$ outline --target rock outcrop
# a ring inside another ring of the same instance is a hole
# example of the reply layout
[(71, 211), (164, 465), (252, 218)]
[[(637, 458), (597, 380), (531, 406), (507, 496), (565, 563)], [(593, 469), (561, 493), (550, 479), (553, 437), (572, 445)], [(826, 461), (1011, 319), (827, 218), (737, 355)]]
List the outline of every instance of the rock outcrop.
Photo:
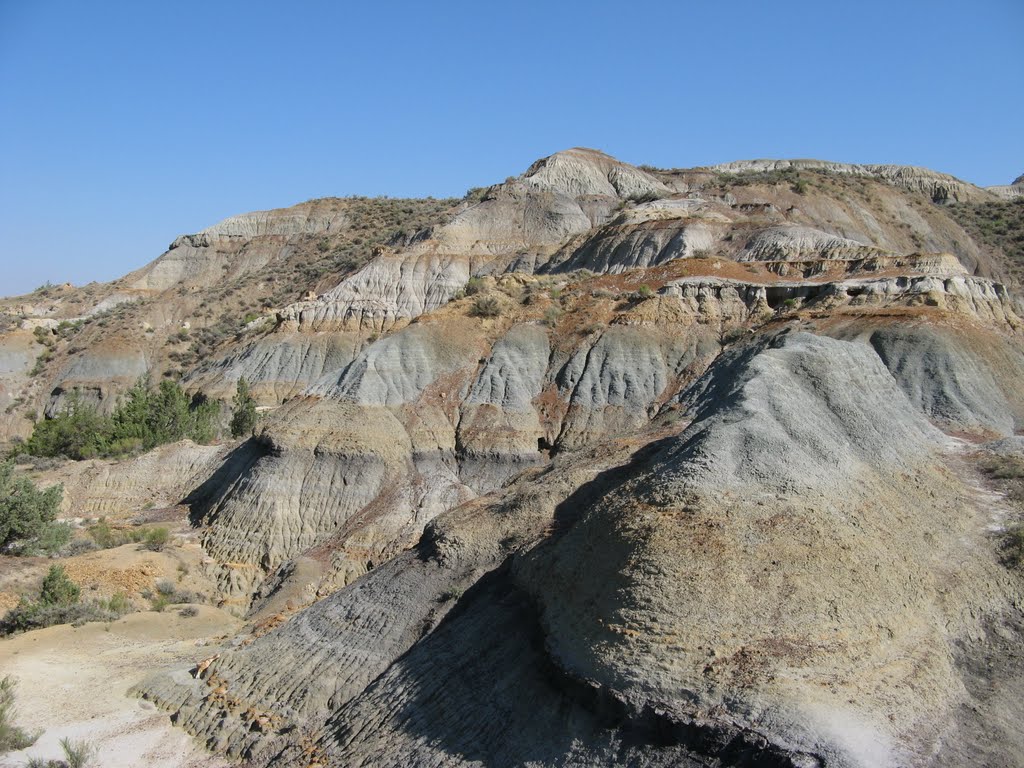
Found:
[[(1010, 296), (1000, 284), (964, 275), (963, 268), (939, 259), (932, 275), (791, 280), (775, 278), (769, 271), (761, 280), (689, 276), (669, 280), (647, 300), (609, 312), (598, 288), (565, 306), (570, 316), (602, 311), (608, 327), (593, 326), (582, 335), (538, 322), (543, 304), (506, 306), (506, 318), (496, 325), (464, 316), (466, 299), (366, 346), (338, 370), (327, 372), (281, 409), (268, 416), (255, 459), (239, 482), (226, 486), (202, 511), (207, 549), (218, 563), (217, 577), (224, 595), (243, 610), (263, 591), (308, 548), (329, 545), (335, 552), (329, 564), (317, 570), (308, 596), (364, 573), (367, 567), (414, 543), (424, 525), (452, 506), (500, 487), (519, 472), (546, 461), (550, 451), (576, 450), (642, 428), (666, 408), (678, 407), (681, 390), (707, 367), (728, 339), (791, 309), (831, 318), (897, 311), (933, 313), (938, 324), (955, 315), (993, 329), (1016, 329), (1023, 325)], [(909, 347), (892, 346), (888, 330), (866, 321), (856, 333), (848, 328), (836, 335), (857, 335), (875, 348), (920, 409), (944, 426), (973, 433), (1010, 434), (1024, 419), (1014, 377), (1024, 369), (1024, 358), (1011, 343), (998, 355), (979, 360), (968, 339), (943, 336), (942, 355), (928, 351), (929, 341), (916, 337)], [(993, 351), (1003, 344), (997, 330), (979, 331)], [(946, 379), (922, 372), (921, 365), (944, 367)], [(916, 370), (905, 357), (924, 356)]]
[(129, 388), (137, 381), (148, 374), (150, 367), (144, 352), (138, 349), (126, 349), (115, 342), (98, 344), (69, 360), (57, 373), (56, 386), (52, 389), (44, 410), (45, 416), (52, 417), (62, 411), (68, 394), (75, 392), (86, 402), (93, 404), (102, 412), (109, 413), (114, 409), (118, 396)]
[(985, 191), (950, 175), (918, 167), (881, 164), (869, 164), (861, 165), (813, 160), (751, 160), (747, 161), (737, 161), (711, 166), (710, 170), (721, 173), (759, 173), (792, 169), (820, 170), (838, 174), (873, 177), (892, 185), (924, 193), (936, 202), (986, 200)]
[(123, 460), (95, 459), (72, 463), (37, 473), (36, 482), (44, 486), (60, 483), (64, 489), (62, 510), (66, 516), (76, 518), (91, 518), (108, 517), (115, 520), (131, 519), (144, 509), (169, 507), (175, 505), (195, 488), (208, 481), (223, 464), (229, 452), (228, 446), (202, 446), (186, 440), (158, 447), (142, 455)]
[(1001, 198), (1011, 200), (1024, 196), (1024, 175), (1018, 177), (1009, 185), (1001, 185), (986, 187), (987, 191)]
[(245, 647), (224, 654), (196, 675), (154, 679), (142, 689), (211, 745), (261, 764), (375, 764), (384, 760), (451, 765), (482, 759), (500, 764), (622, 761), (656, 765), (707, 763), (852, 766), (941, 764), (963, 707), (974, 706), (955, 658), (982, 648), (986, 624), (1010, 614), (1019, 584), (1006, 576), (984, 541), (986, 518), (971, 490), (941, 465), (946, 440), (908, 399), (870, 346), (797, 333), (751, 342), (724, 356), (684, 397), (694, 421), (681, 435), (665, 439), (624, 462), (630, 451), (582, 452), (486, 501), (475, 502), (436, 520), (422, 544)]
[(649, 173), (619, 161), (599, 151), (582, 148), (574, 148), (537, 161), (528, 169), (523, 178), (526, 184), (561, 193), (576, 198), (587, 196), (603, 196), (631, 200), (642, 200), (646, 198), (668, 196), (672, 193), (665, 184)]
[(1011, 513), (994, 514), (964, 447), (971, 441), (1010, 447), (1024, 424), (1024, 311), (989, 244), (973, 240), (953, 216), (965, 203), (1004, 206), (995, 193), (926, 169), (797, 161), (750, 161), (687, 171), (632, 167), (595, 150), (573, 149), (537, 161), (523, 174), (455, 201), (323, 200), (233, 218), (177, 241), (155, 262), (111, 286), (54, 289), (3, 311), (16, 319), (0, 337), (0, 403), (54, 415), (72, 391), (107, 409), (140, 376), (179, 375), (187, 388), (227, 402), (243, 377), (263, 407), (254, 437), (216, 447), (173, 446), (118, 464), (95, 462), (64, 471), (73, 505), (87, 514), (118, 513), (117, 501), (188, 504), (221, 603), (250, 620), (249, 630), (189, 672), (154, 678), (140, 688), (210, 746), (260, 765), (634, 764), (639, 765), (938, 766), (974, 755), (986, 766), (1020, 753), (1020, 699), (983, 692), (1024, 690), (1019, 663), (993, 664), (993, 649), (1020, 643), (1022, 582), (1000, 559), (996, 537)]
[[(689, 171), (640, 170), (594, 150), (572, 149), (537, 161), (523, 174), (456, 202), (325, 199), (231, 218), (192, 235), (181, 235), (161, 258), (109, 286), (64, 287), (3, 310), (31, 323), (83, 323), (59, 345), (34, 382), (22, 375), (9, 383), (10, 398), (22, 402), (5, 434), (29, 431), (28, 414), (59, 411), (63, 393), (76, 389), (104, 408), (135, 380), (131, 374), (98, 381), (91, 371), (110, 365), (158, 380), (164, 373), (183, 376), (190, 386), (226, 400), (237, 378), (251, 380), (262, 405), (273, 406), (300, 393), (321, 375), (352, 360), (369, 338), (396, 330), (416, 318), (445, 306), (472, 278), (520, 271), (565, 275), (583, 269), (607, 275), (668, 264), (678, 259), (714, 257), (771, 264), (779, 273), (807, 272), (835, 262), (906, 261), (910, 255), (952, 254), (972, 275), (1000, 279), (1000, 266), (931, 199), (993, 199), (990, 194), (943, 174), (894, 166), (858, 166), (810, 161), (754, 161)], [(814, 170), (821, 178), (797, 194), (772, 174), (784, 169)], [(719, 181), (734, 177), (753, 184), (722, 189)]]
[(347, 220), (345, 210), (339, 209), (334, 200), (308, 202), (295, 208), (253, 212), (228, 218), (195, 234), (183, 235), (175, 239), (165, 254), (147, 266), (127, 276), (124, 281), (133, 290), (162, 291), (173, 287), (215, 283), (227, 275), (235, 279), (247, 273), (260, 269), (279, 257), (288, 244), (288, 239), (296, 235), (309, 235), (327, 233), (342, 226)]
[(962, 333), (913, 326), (881, 328), (870, 333), (869, 342), (895, 377), (900, 386), (916, 405), (934, 421), (946, 428), (974, 433), (987, 431), (997, 434), (1012, 434), (1024, 421), (1024, 397), (1015, 382), (1024, 374), (1024, 355), (998, 338), (986, 338), (982, 344), (976, 345)]
[(356, 335), (343, 333), (323, 334), (281, 333), (263, 335), (236, 346), (219, 358), (200, 364), (184, 378), (186, 385), (199, 390), (210, 396), (227, 401), (233, 396), (238, 380), (243, 378), (248, 382), (255, 397), (266, 403), (280, 403), (295, 397), (317, 382), (327, 373), (343, 368), (351, 362), (363, 345), (363, 340)]

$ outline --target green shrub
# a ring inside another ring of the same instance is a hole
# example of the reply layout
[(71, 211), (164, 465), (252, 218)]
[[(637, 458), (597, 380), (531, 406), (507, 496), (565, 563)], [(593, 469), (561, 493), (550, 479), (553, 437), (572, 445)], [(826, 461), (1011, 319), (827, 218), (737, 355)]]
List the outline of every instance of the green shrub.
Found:
[(654, 295), (654, 291), (647, 285), (641, 285), (636, 292), (637, 296), (642, 300), (648, 299)]
[(468, 281), (463, 289), (463, 296), (472, 296), (478, 294), (484, 290), (484, 283), (482, 279), (478, 277), (471, 277)]
[(742, 338), (746, 334), (746, 330), (742, 327), (735, 327), (727, 330), (723, 330), (720, 336), (720, 343), (724, 345), (732, 343)]
[(40, 601), (43, 605), (66, 606), (78, 602), (80, 595), (80, 589), (67, 575), (63, 566), (55, 565), (50, 567), (47, 575), (44, 579), (40, 596)]
[(37, 421), (32, 434), (23, 448), (26, 452), (35, 456), (64, 456), (75, 459), (86, 459), (101, 455), (105, 452), (111, 433), (109, 420), (99, 415), (94, 406), (82, 400), (77, 391), (66, 396), (62, 412), (55, 417)]
[(491, 318), (499, 316), (501, 312), (500, 304), (496, 298), (492, 296), (477, 295), (470, 310), (470, 315), (476, 317)]
[(543, 291), (537, 284), (528, 284), (524, 289), (521, 300), (521, 304), (528, 306), (538, 303), (544, 295)]
[(98, 601), (98, 606), (104, 610), (117, 615), (122, 616), (132, 611), (132, 605), (127, 595), (123, 592), (117, 592), (108, 599)]
[(61, 548), (70, 538), (70, 528), (54, 521), (63, 493), (62, 485), (53, 486), (40, 492), (28, 478), (15, 476), (13, 460), (0, 463), (0, 548), (16, 552), (26, 552), (41, 551), (51, 553)]
[(162, 595), (157, 595), (150, 598), (151, 606), (152, 611), (163, 612), (167, 606), (173, 602), (166, 596)]
[(162, 580), (156, 583), (156, 592), (144, 591), (143, 596), (150, 600), (152, 610), (161, 612), (170, 605), (203, 602), (203, 597), (196, 593), (185, 590), (178, 590), (174, 584), (167, 580)]
[(72, 557), (96, 551), (100, 549), (92, 538), (75, 538), (64, 547), (60, 551), (61, 556)]
[(119, 616), (107, 607), (97, 603), (79, 603), (80, 588), (68, 578), (62, 566), (51, 566), (47, 575), (44, 579), (39, 598), (35, 603), (23, 598), (19, 605), (7, 613), (0, 622), (0, 635), (4, 635), (59, 624), (71, 623), (77, 625), (90, 621), (113, 620)]
[(982, 462), (982, 469), (993, 478), (997, 480), (1011, 480), (1024, 479), (1024, 460), (1015, 456), (994, 456), (987, 459)]
[(131, 543), (138, 543), (144, 540), (149, 530), (139, 527), (124, 529), (114, 528), (102, 517), (97, 523), (88, 529), (89, 534), (100, 549), (108, 549)]
[(45, 369), (46, 364), (52, 359), (53, 353), (50, 348), (44, 350), (38, 355), (32, 368), (28, 373), (28, 377), (35, 377), (41, 374)]
[(49, 328), (38, 326), (33, 329), (33, 336), (36, 342), (42, 345), (49, 347), (55, 343), (54, 334)]
[(89, 528), (88, 532), (100, 549), (107, 549), (119, 546), (124, 543), (121, 539), (120, 532), (113, 529), (106, 520), (101, 518), (98, 523)]
[(61, 320), (54, 332), (57, 338), (62, 339), (68, 339), (80, 330), (84, 324), (84, 320), (73, 321)]
[(1015, 568), (1020, 568), (1024, 567), (1024, 524), (1017, 524), (1006, 531), (1002, 543), (1003, 557), (1003, 561), (1007, 566)]
[(255, 400), (251, 395), (248, 383), (244, 377), (238, 379), (236, 387), (236, 393), (234, 397), (234, 407), (230, 424), (231, 435), (236, 438), (251, 435), (256, 425), (258, 417)]
[(67, 738), (63, 738), (60, 742), (65, 757), (64, 761), (68, 768), (86, 768), (93, 763), (98, 751), (94, 745), (87, 741), (73, 741)]
[(64, 554), (73, 537), (72, 528), (68, 523), (54, 522), (43, 527), (35, 539), (21, 545), (17, 548), (17, 554), (30, 555), (55, 555), (59, 553)]
[(164, 550), (170, 540), (170, 533), (166, 527), (150, 528), (146, 533), (143, 541), (143, 545), (147, 550), (158, 552)]
[(549, 327), (556, 325), (562, 313), (560, 308), (554, 305), (550, 305), (545, 310), (542, 322)]
[(0, 681), (0, 755), (10, 751), (25, 749), (33, 744), (38, 737), (30, 735), (24, 730), (13, 723), (16, 717), (15, 700), (16, 682), (10, 676), (5, 676)]
[(107, 609), (101, 602), (80, 602), (67, 605), (46, 605), (41, 602), (33, 602), (23, 599), (19, 605), (9, 611), (0, 622), (0, 636), (63, 624), (81, 625), (88, 622), (111, 621), (118, 619), (119, 615)]
[(65, 400), (62, 412), (54, 417), (37, 422), (24, 450), (32, 456), (64, 456), (77, 460), (101, 456), (117, 456), (139, 450), (149, 450), (159, 445), (186, 438), (202, 443), (211, 441), (216, 435), (219, 405), (200, 394), (190, 397), (176, 382), (164, 380), (153, 390), (143, 377), (122, 397), (111, 417), (100, 415), (92, 404), (85, 402), (77, 392), (70, 393)]

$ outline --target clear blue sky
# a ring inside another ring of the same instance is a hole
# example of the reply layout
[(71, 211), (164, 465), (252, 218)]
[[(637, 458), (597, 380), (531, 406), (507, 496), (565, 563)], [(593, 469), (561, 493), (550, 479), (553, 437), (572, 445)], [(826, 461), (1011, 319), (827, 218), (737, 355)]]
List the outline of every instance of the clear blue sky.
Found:
[(681, 167), (754, 157), (814, 157), (856, 162), (892, 162), (929, 166), (983, 185), (1006, 183), (1024, 171), (1024, 0), (807, 2), (599, 2), (216, 2), (0, 0), (0, 295), (27, 291), (44, 282), (110, 280), (157, 257), (177, 234), (199, 230), (228, 215), (330, 195), (448, 196), (522, 172), (535, 158), (575, 145), (596, 147), (630, 162)]

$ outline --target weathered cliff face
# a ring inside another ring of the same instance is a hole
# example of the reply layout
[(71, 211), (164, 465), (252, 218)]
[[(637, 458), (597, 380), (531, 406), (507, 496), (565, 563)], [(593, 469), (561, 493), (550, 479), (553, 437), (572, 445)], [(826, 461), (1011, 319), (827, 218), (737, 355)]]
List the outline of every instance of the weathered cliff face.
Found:
[[(984, 656), (980, 638), (1006, 622), (1005, 637), (1017, 637), (1021, 582), (998, 565), (983, 499), (949, 439), (1009, 439), (1024, 426), (1024, 310), (991, 250), (966, 234), (948, 201), (987, 204), (994, 195), (942, 174), (911, 168), (768, 160), (691, 170), (640, 170), (595, 151), (575, 149), (538, 161), (520, 177), (428, 210), (428, 221), (368, 244), (360, 261), (347, 250), (367, 227), (368, 201), (322, 201), (232, 219), (177, 241), (165, 257), (91, 299), (135, 298), (111, 311), (109, 335), (90, 324), (66, 340), (59, 329), (60, 306), (88, 311), (80, 296), (32, 319), (54, 324), (45, 376), (23, 390), (30, 351), (43, 347), (27, 328), (6, 333), (0, 395), (27, 394), (52, 411), (76, 388), (106, 406), (138, 375), (176, 362), (187, 387), (226, 401), (244, 376), (266, 411), (255, 437), (190, 461), (167, 455), (168, 474), (193, 481), (186, 495), (222, 599), (261, 628), (196, 675), (151, 681), (144, 689), (213, 747), (265, 764), (595, 764), (936, 765), (969, 749), (964, 708), (1017, 717), (1014, 705), (973, 700), (966, 669)], [(97, 468), (76, 494), (144, 494), (134, 477), (157, 466), (143, 456), (127, 476)], [(1014, 735), (997, 732), (995, 753), (1012, 753)], [(264, 311), (246, 319), (240, 297), (256, 298)], [(244, 317), (222, 325), (210, 304)], [(303, 260), (320, 259), (304, 283)], [(287, 271), (289, 292), (273, 288)]]
[(671, 195), (671, 190), (651, 173), (621, 162), (599, 151), (581, 148), (573, 148), (537, 161), (524, 173), (524, 182), (529, 185), (565, 194), (573, 198), (600, 196), (631, 200)]
[(196, 234), (180, 236), (166, 253), (151, 264), (112, 284), (55, 289), (4, 308), (24, 326), (84, 321), (62, 335), (38, 374), (15, 377), (5, 386), (21, 403), (5, 435), (25, 434), (29, 414), (59, 410), (63, 393), (76, 389), (105, 409), (145, 369), (155, 381), (165, 373), (184, 376), (190, 386), (224, 399), (239, 376), (255, 381), (261, 404), (274, 405), (296, 395), (323, 374), (350, 361), (369, 337), (398, 329), (416, 317), (444, 306), (474, 276), (536, 271), (563, 274), (582, 269), (610, 274), (706, 255), (734, 260), (815, 265), (870, 259), (904, 259), (910, 253), (952, 253), (970, 273), (996, 278), (1001, 268), (931, 199), (945, 192), (954, 200), (997, 199), (970, 185), (930, 171), (889, 166), (853, 166), (813, 161), (759, 161), (691, 171), (640, 170), (594, 150), (574, 149), (540, 160), (522, 175), (460, 201), (315, 200), (290, 208), (235, 216)]
[(235, 393), (238, 380), (244, 378), (249, 384), (254, 397), (263, 403), (280, 403), (299, 395), (329, 372), (341, 369), (353, 360), (365, 341), (356, 334), (345, 333), (313, 334), (280, 332), (269, 335), (263, 334), (233, 346), (222, 356), (197, 366), (184, 377), (185, 385), (192, 389), (198, 389), (209, 396), (228, 401)]
[(1024, 424), (1024, 393), (1017, 383), (1024, 374), (1024, 357), (1019, 346), (1000, 335), (982, 332), (970, 327), (946, 327), (917, 322), (903, 323), (854, 321), (835, 325), (831, 332), (842, 338), (857, 339), (871, 345), (911, 401), (935, 423), (949, 431), (980, 435), (1010, 435)]
[[(526, 468), (547, 461), (550, 451), (570, 450), (643, 426), (682, 385), (700, 372), (719, 350), (724, 324), (738, 325), (751, 314), (740, 302), (725, 310), (688, 306), (681, 299), (654, 299), (648, 316), (629, 306), (617, 312), (606, 298), (593, 308), (621, 322), (579, 335), (537, 319), (553, 302), (522, 305), (495, 287), (488, 294), (507, 303), (502, 318), (488, 321), (466, 316), (472, 300), (460, 301), (431, 317), (366, 346), (347, 366), (325, 375), (300, 396), (269, 416), (259, 441), (261, 454), (240, 482), (226, 490), (206, 512), (208, 550), (225, 565), (223, 591), (243, 604), (264, 576), (310, 547), (330, 541), (332, 548), (355, 554), (334, 557), (329, 578), (348, 578), (418, 538), (423, 526), (438, 514), (475, 495), (492, 491)], [(354, 539), (349, 525), (357, 518), (361, 527)], [(580, 293), (579, 303), (595, 303), (590, 294)], [(513, 292), (519, 283), (505, 282), (505, 289)], [(577, 310), (569, 309), (567, 322), (576, 318)]]
[(758, 173), (788, 170), (820, 170), (830, 173), (875, 178), (891, 185), (923, 193), (938, 203), (985, 199), (986, 191), (950, 175), (919, 167), (879, 164), (860, 165), (812, 160), (750, 160), (731, 162), (713, 166), (709, 170), (727, 174)]
[(284, 250), (293, 245), (297, 235), (321, 235), (342, 229), (349, 221), (345, 211), (333, 199), (303, 204), (291, 209), (255, 212), (231, 217), (197, 233), (177, 237), (166, 253), (149, 265), (125, 277), (124, 281), (129, 288), (150, 291), (163, 291), (173, 287), (211, 285), (225, 279), (236, 279), (264, 267), (269, 263), (280, 259)]
[(0, 430), (10, 437), (27, 437), (31, 432), (31, 423), (24, 420), (15, 411), (26, 396), (28, 388), (27, 383), (36, 360), (42, 348), (36, 341), (32, 333), (25, 329), (20, 329), (0, 335)]
[[(931, 203), (932, 198), (973, 200), (987, 196), (982, 190), (945, 175), (919, 169), (890, 166), (855, 166), (801, 161), (714, 167), (720, 176), (763, 173), (789, 167), (812, 169), (822, 178), (812, 193), (753, 187), (725, 193), (699, 174), (664, 172), (665, 180), (590, 150), (568, 150), (537, 162), (521, 177), (491, 188), (480, 202), (456, 214), (449, 222), (422, 234), (412, 246), (387, 253), (322, 296), (286, 308), (278, 316), (289, 325), (314, 329), (353, 328), (378, 333), (446, 303), (473, 276), (512, 270), (552, 272), (584, 269), (604, 273), (657, 265), (698, 254), (716, 253), (740, 260), (754, 260), (847, 259), (919, 249), (953, 252), (970, 270), (992, 275), (992, 266), (970, 238)], [(829, 186), (830, 179), (849, 175), (864, 180), (857, 189), (861, 196), (851, 200), (844, 185)], [(907, 189), (923, 197), (907, 196)]]
[[(759, 762), (772, 765), (941, 765), (962, 708), (983, 705), (968, 694), (956, 657), (981, 651), (988, 622), (1012, 614), (1021, 584), (1002, 570), (984, 536), (988, 518), (977, 494), (942, 464), (949, 443), (909, 400), (870, 346), (796, 333), (749, 343), (722, 357), (684, 397), (693, 424), (634, 454), (654, 433), (564, 456), (547, 470), (436, 519), (422, 544), (241, 649), (226, 653), (192, 677), (152, 679), (143, 689), (211, 745), (262, 764), (424, 763), (454, 765), (481, 759), (503, 765), (621, 760), (650, 765)], [(1006, 730), (1000, 748), (1013, 749), (1015, 735)]]
[[(321, 377), (301, 396), (267, 417), (257, 460), (204, 510), (206, 548), (219, 563), (217, 574), (224, 596), (244, 611), (252, 598), (271, 589), (311, 547), (326, 547), (320, 567), (303, 571), (305, 600), (343, 584), (416, 541), (425, 523), (458, 503), (498, 488), (524, 469), (547, 462), (551, 451), (573, 451), (639, 430), (661, 414), (681, 407), (680, 393), (731, 341), (756, 328), (795, 320), (842, 338), (859, 340), (882, 360), (917, 407), (943, 427), (973, 434), (1010, 434), (1024, 422), (1024, 399), (1015, 383), (1024, 369), (1021, 347), (1003, 336), (1022, 326), (1009, 293), (992, 281), (965, 276), (963, 268), (938, 260), (953, 275), (784, 279), (767, 270), (757, 280), (737, 264), (731, 268), (740, 277), (675, 276), (673, 268), (643, 275), (654, 285), (648, 297), (614, 299), (606, 287), (619, 277), (588, 278), (566, 290), (557, 303), (563, 313), (556, 321), (541, 322), (556, 303), (546, 297), (528, 305), (511, 299), (519, 290), (534, 296), (537, 282), (531, 277), (486, 284), (484, 295), (502, 303), (501, 319), (487, 320), (466, 316), (474, 300), (466, 298), (363, 348), (350, 363)], [(969, 333), (956, 328), (964, 319), (976, 327)], [(893, 324), (893, 315), (905, 317), (906, 324)]]
[(109, 518), (120, 522), (138, 516), (141, 510), (166, 508), (176, 505), (195, 488), (208, 480), (224, 463), (230, 451), (229, 446), (202, 446), (186, 440), (162, 446), (142, 455), (123, 460), (95, 459), (68, 463), (35, 473), (34, 482), (43, 487), (60, 483), (64, 490), (61, 508), (66, 517), (80, 519)]
[(1024, 175), (1020, 175), (1010, 185), (1001, 185), (986, 187), (985, 190), (1000, 198), (1010, 200), (1014, 200), (1024, 196)]
[(273, 405), (295, 394), (341, 361), (350, 360), (363, 341), (359, 339), (288, 338), (285, 332), (268, 344), (264, 337), (274, 326), (273, 309), (330, 286), (371, 259), (386, 242), (404, 242), (417, 229), (445, 218), (455, 201), (351, 198), (332, 198), (305, 202), (292, 208), (253, 213), (231, 218), (197, 234), (178, 237), (167, 252), (141, 269), (113, 283), (43, 287), (29, 296), (0, 301), (0, 344), (13, 329), (50, 331), (32, 357), (40, 362), (5, 380), (10, 397), (21, 400), (4, 422), (11, 424), (0, 436), (2, 440), (31, 431), (31, 417), (60, 410), (65, 393), (78, 389), (83, 398), (106, 410), (143, 373), (155, 381), (165, 376), (184, 377), (193, 389), (208, 387), (214, 396), (228, 400), (237, 378), (245, 376), (261, 381), (256, 390), (262, 402)]
[(105, 343), (97, 343), (86, 352), (66, 361), (57, 372), (56, 382), (44, 409), (44, 415), (50, 417), (56, 415), (63, 408), (67, 395), (75, 391), (85, 400), (94, 404), (103, 412), (113, 411), (118, 396), (133, 385), (138, 379), (147, 375), (150, 369), (150, 365), (143, 350), (136, 348), (125, 348), (115, 338)]
[(367, 266), (316, 299), (293, 305), (278, 313), (283, 322), (313, 329), (350, 328), (375, 332), (391, 329), (395, 324), (441, 307), (463, 288), (471, 275), (499, 273), (511, 268), (530, 271), (547, 260), (569, 237), (589, 231), (596, 221), (604, 221), (620, 199), (606, 176), (583, 161), (579, 163), (591, 171), (582, 186), (602, 191), (573, 195), (558, 173), (543, 166), (522, 178), (489, 189), (483, 200), (456, 213), (448, 223), (420, 234), (411, 245), (396, 252), (385, 252)]
[[(960, 537), (980, 537), (985, 517), (965, 512), (966, 490), (933, 465), (942, 437), (913, 407), (871, 348), (794, 334), (764, 350), (744, 349), (722, 359), (691, 396), (695, 423), (634, 478), (600, 501), (557, 543), (535, 550), (518, 569), (540, 607), (546, 648), (556, 666), (583, 685), (613, 695), (635, 716), (652, 707), (672, 722), (692, 722), (709, 716), (724, 727), (762, 736), (772, 746), (828, 765), (904, 765), (930, 758), (963, 698), (963, 686), (951, 658), (954, 638), (983, 633), (976, 615), (1004, 611), (1008, 583), (993, 560), (952, 568), (947, 557), (972, 550)], [(938, 528), (944, 532), (928, 551), (908, 550)], [(823, 671), (832, 683), (825, 688), (810, 670)], [(922, 503), (930, 509), (928, 517), (911, 514)]]

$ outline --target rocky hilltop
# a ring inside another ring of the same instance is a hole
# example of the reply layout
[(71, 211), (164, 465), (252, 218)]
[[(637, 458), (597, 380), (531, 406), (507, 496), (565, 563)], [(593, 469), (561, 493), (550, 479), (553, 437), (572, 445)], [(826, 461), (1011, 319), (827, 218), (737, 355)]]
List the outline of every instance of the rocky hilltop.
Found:
[(54, 287), (4, 303), (8, 326), (0, 338), (0, 391), (7, 439), (31, 432), (29, 417), (58, 414), (70, 392), (108, 409), (140, 375), (179, 377), (186, 388), (226, 402), (244, 376), (264, 411), (252, 438), (216, 448), (185, 443), (86, 472), (68, 486), (68, 509), (156, 492), (188, 506), (220, 602), (251, 622), (249, 631), (190, 671), (152, 677), (137, 688), (210, 747), (258, 765), (553, 764), (861, 766), (1022, 765), (1021, 714), (1021, 572), (1005, 564), (1004, 537), (1021, 512), (984, 488), (977, 461), (989, 450), (1019, 452), (1024, 416), (1024, 309), (1017, 290), (1018, 241), (985, 227), (993, 215), (1016, 214), (1017, 197), (925, 169), (803, 161), (747, 161), (687, 170), (634, 167), (595, 150), (573, 149), (537, 161), (521, 175), (455, 200), (332, 199), (240, 216), (175, 241), (157, 261), (109, 285)]

